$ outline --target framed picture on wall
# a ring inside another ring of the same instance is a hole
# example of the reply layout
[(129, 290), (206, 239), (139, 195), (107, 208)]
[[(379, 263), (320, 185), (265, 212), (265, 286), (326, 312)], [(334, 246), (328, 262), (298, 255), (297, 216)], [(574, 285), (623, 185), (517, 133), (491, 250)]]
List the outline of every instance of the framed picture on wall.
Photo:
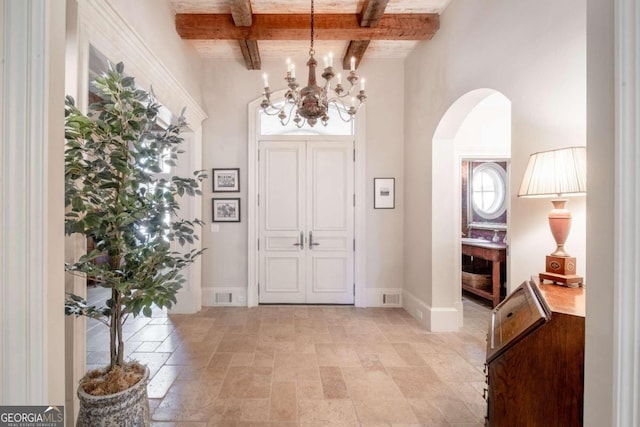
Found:
[(212, 170), (213, 192), (240, 192), (240, 185), (239, 168), (231, 168), (219, 169), (213, 168)]
[(395, 178), (374, 178), (374, 209), (395, 209)]
[(240, 222), (240, 198), (212, 198), (212, 222)]

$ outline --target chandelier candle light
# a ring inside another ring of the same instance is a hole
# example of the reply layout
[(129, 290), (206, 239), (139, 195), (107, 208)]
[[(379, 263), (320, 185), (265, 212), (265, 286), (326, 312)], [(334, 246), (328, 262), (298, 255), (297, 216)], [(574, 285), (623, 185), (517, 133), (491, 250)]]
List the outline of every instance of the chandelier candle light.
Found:
[[(314, 57), (314, 0), (311, 4), (310, 47), (307, 65), (309, 70), (307, 86), (300, 89), (296, 78), (295, 65), (287, 58), (287, 70), (285, 78), (288, 88), (284, 96), (284, 103), (280, 108), (271, 103), (271, 93), (267, 73), (263, 74), (264, 96), (261, 107), (267, 115), (277, 115), (283, 126), (288, 125), (293, 115), (293, 121), (299, 129), (307, 122), (312, 128), (319, 119), (323, 125), (327, 125), (329, 118), (328, 111), (329, 105), (333, 103), (337, 108), (340, 118), (346, 122), (352, 121), (359, 108), (366, 99), (365, 88), (365, 79), (360, 79), (355, 70), (355, 58), (351, 57), (349, 74), (346, 78), (350, 85), (348, 91), (343, 87), (340, 74), (335, 74), (333, 68), (333, 54), (324, 57), (324, 71), (321, 76), (325, 81), (324, 87), (318, 86), (316, 76), (317, 62)], [(331, 88), (331, 82), (334, 77), (338, 78), (335, 88)], [(346, 106), (343, 99), (350, 97), (350, 106)], [(359, 90), (356, 95), (355, 92), (359, 81)], [(284, 108), (291, 106), (287, 114)], [(343, 117), (343, 110), (347, 113)], [(356, 98), (359, 102), (356, 107)]]

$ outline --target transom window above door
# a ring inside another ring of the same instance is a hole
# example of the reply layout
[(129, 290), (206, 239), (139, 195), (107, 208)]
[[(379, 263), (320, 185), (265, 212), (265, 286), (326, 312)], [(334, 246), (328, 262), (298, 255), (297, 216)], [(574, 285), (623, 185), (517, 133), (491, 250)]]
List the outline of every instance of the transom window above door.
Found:
[[(313, 127), (305, 126), (298, 128), (292, 120), (283, 126), (278, 116), (268, 115), (262, 111), (259, 112), (260, 135), (320, 135), (324, 136), (333, 135), (354, 135), (355, 131), (355, 120), (348, 122), (344, 122), (339, 116), (339, 111), (332, 103), (329, 107), (329, 120), (326, 126), (319, 124)], [(273, 104), (278, 108), (282, 106), (284, 101)], [(291, 107), (285, 106), (286, 111)], [(341, 114), (345, 115), (344, 110)]]

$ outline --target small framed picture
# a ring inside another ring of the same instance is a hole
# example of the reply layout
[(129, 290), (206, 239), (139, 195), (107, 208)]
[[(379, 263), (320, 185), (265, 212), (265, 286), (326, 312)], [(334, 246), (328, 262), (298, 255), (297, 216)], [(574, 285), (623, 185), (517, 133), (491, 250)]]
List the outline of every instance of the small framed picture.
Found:
[(374, 178), (374, 209), (395, 209), (395, 178)]
[(240, 217), (241, 213), (240, 208), (240, 198), (212, 198), (212, 222), (240, 222)]
[(239, 168), (233, 168), (219, 169), (213, 168), (212, 170), (213, 192), (240, 192), (240, 183)]

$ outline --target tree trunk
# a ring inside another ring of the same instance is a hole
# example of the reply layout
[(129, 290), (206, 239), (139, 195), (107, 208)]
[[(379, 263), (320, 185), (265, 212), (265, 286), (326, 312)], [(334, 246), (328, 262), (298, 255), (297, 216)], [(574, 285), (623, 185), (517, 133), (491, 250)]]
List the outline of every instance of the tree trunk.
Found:
[(124, 362), (124, 351), (123, 332), (122, 328), (123, 324), (122, 314), (121, 295), (122, 294), (118, 293), (118, 313), (119, 313), (118, 317), (117, 330), (118, 340), (117, 363), (119, 366), (123, 366)]
[(113, 304), (111, 316), (110, 329), (110, 369), (112, 369), (116, 366), (117, 362), (117, 343), (116, 345), (117, 326), (119, 322), (118, 315), (116, 307), (117, 307), (116, 301), (118, 296), (118, 292), (114, 287), (112, 290), (112, 298)]

